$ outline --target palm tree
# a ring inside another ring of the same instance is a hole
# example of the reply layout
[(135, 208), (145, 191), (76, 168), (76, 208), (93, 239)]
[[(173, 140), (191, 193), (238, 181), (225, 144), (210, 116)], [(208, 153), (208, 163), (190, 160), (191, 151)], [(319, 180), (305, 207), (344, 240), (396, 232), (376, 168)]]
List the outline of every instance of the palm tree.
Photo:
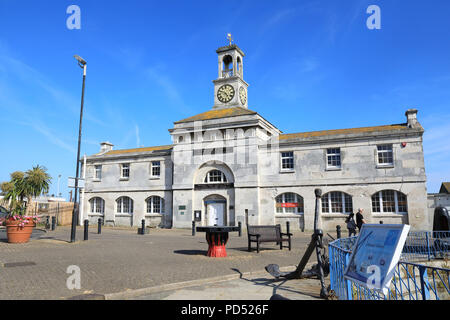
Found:
[(26, 197), (29, 207), (32, 202), (32, 198), (48, 192), (50, 186), (51, 178), (45, 167), (38, 165), (24, 173), (18, 172), (11, 174), (11, 182), (13, 185), (12, 189), (7, 192), (5, 196), (5, 200), (10, 201), (10, 205), (12, 214), (23, 215), (25, 214), (27, 205), (24, 200)]
[(47, 173), (47, 169), (42, 166), (38, 165), (25, 172), (24, 185), (25, 193), (28, 200), (28, 206), (32, 209), (32, 201), (33, 197), (37, 197), (44, 193), (48, 193), (50, 186), (51, 178), (49, 174)]

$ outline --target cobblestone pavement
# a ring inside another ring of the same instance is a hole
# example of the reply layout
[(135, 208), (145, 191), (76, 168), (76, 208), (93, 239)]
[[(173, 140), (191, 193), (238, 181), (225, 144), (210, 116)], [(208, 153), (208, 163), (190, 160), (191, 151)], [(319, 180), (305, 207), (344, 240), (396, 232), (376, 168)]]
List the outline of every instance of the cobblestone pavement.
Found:
[[(274, 244), (264, 244), (260, 253), (247, 251), (247, 236), (238, 237), (237, 232), (231, 233), (227, 246), (228, 258), (206, 258), (207, 246), (204, 232), (191, 236), (191, 230), (181, 229), (151, 229), (150, 234), (138, 235), (136, 230), (111, 228), (103, 228), (101, 236), (97, 234), (96, 228), (91, 228), (88, 241), (82, 241), (83, 233), (82, 227), (77, 229), (77, 242), (70, 243), (70, 227), (60, 227), (55, 231), (49, 231), (39, 239), (35, 239), (25, 244), (9, 244), (0, 239), (0, 299), (63, 299), (84, 294), (104, 294), (120, 292), (125, 290), (151, 287), (166, 284), (232, 274), (238, 272), (251, 272), (262, 270), (268, 263), (276, 263), (282, 267), (297, 265), (310, 240), (310, 233), (294, 232), (292, 251), (285, 249), (281, 250)], [(81, 271), (81, 289), (69, 290), (66, 285), (68, 277), (67, 268), (72, 265), (78, 266)]]

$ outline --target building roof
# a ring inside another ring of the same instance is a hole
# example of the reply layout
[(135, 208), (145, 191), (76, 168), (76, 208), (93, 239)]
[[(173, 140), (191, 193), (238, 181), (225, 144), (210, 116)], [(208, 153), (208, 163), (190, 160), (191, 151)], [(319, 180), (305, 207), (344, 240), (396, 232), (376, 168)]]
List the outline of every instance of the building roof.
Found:
[(103, 154), (101, 155), (113, 155), (129, 153), (138, 153), (142, 152), (159, 151), (164, 151), (172, 149), (172, 145), (164, 145), (162, 146), (156, 146), (150, 147), (136, 148), (130, 149), (114, 150), (110, 151)]
[(387, 131), (400, 130), (408, 130), (407, 124), (396, 124), (392, 125), (388, 125), (356, 128), (343, 129), (327, 130), (307, 132), (282, 134), (279, 137), (280, 140), (283, 140), (299, 138), (305, 138), (316, 137), (337, 135), (346, 134), (368, 133), (375, 132)]
[(232, 45), (223, 46), (217, 49), (216, 52), (217, 53), (225, 52), (231, 50), (235, 49), (244, 57), (245, 55), (241, 49), (235, 44), (230, 44)]
[(247, 115), (253, 115), (257, 113), (248, 109), (240, 107), (233, 107), (229, 108), (223, 109), (218, 109), (212, 110), (198, 114), (194, 116), (174, 122), (175, 124), (180, 123), (191, 122), (196, 121), (216, 119), (238, 116)]
[(449, 194), (450, 192), (450, 182), (443, 182), (440, 189), (439, 193), (445, 193)]

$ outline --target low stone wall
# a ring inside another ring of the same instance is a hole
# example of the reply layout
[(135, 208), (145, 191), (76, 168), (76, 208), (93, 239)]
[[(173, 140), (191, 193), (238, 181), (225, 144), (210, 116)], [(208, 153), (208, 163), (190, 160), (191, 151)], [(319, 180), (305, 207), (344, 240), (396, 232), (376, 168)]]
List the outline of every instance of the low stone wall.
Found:
[(39, 204), (35, 204), (31, 206), (28, 211), (27, 211), (29, 215), (39, 215), (41, 218), (41, 222), (46, 223), (46, 217), (49, 216), (49, 220), (51, 224), (51, 217), (56, 216), (57, 225), (62, 226), (71, 225), (72, 221), (72, 217), (74, 205), (72, 202), (49, 202), (44, 205), (39, 206)]

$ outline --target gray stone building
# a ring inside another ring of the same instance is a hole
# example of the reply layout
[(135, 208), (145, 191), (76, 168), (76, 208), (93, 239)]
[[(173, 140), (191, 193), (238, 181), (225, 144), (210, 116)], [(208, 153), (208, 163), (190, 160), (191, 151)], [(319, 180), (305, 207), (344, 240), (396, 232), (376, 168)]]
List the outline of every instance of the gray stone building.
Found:
[(234, 43), (218, 49), (218, 77), (214, 82), (214, 105), (211, 110), (175, 122), (169, 130), (172, 140), (172, 145), (122, 150), (114, 150), (111, 143), (103, 142), (99, 153), (86, 157), (84, 168), (86, 182), (82, 197), (82, 219), (89, 218), (95, 223), (100, 215), (107, 224), (137, 226), (145, 219), (147, 224), (170, 228), (189, 228), (194, 219), (198, 220), (197, 225), (236, 225), (239, 221), (245, 224), (272, 224), (290, 222), (292, 228), (312, 229), (315, 204), (314, 189), (321, 188), (323, 193), (320, 211), (320, 226), (325, 230), (334, 230), (337, 225), (345, 226), (344, 217), (362, 207), (367, 222), (408, 223), (415, 229), (429, 229), (430, 225), (427, 209), (427, 194), (422, 141), (423, 129), (417, 119), (417, 109), (407, 110), (405, 123), (380, 126), (285, 134), (256, 112), (248, 109), (248, 84), (244, 81), (243, 70), (244, 53)]
[(430, 225), (433, 226), (434, 210), (438, 207), (444, 207), (448, 209), (450, 212), (450, 182), (443, 182), (440, 188), (439, 193), (429, 193), (428, 196), (428, 205), (429, 211), (428, 215), (430, 220)]

